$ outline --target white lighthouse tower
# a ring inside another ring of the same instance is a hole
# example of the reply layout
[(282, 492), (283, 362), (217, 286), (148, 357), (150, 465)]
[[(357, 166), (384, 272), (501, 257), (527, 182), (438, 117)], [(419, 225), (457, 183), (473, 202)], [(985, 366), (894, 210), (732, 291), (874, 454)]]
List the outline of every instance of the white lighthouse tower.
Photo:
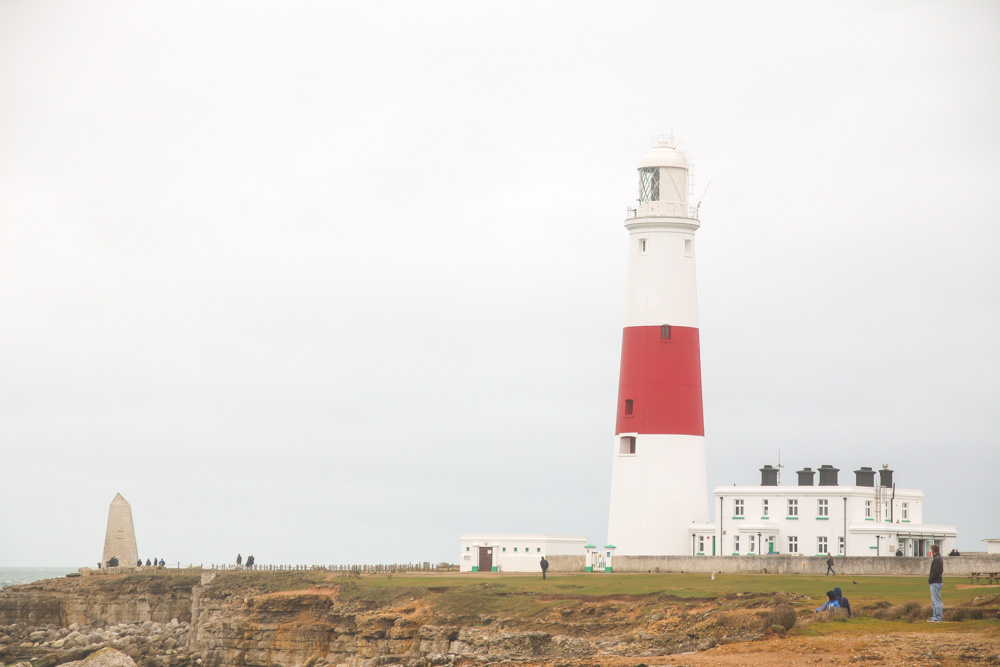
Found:
[(707, 482), (695, 269), (695, 233), (700, 225), (697, 210), (689, 207), (690, 175), (688, 159), (672, 136), (656, 141), (639, 163), (639, 204), (624, 223), (629, 233), (626, 301), (613, 462), (608, 539), (620, 555), (678, 555), (691, 553), (688, 529), (692, 523), (702, 524), (708, 521)]

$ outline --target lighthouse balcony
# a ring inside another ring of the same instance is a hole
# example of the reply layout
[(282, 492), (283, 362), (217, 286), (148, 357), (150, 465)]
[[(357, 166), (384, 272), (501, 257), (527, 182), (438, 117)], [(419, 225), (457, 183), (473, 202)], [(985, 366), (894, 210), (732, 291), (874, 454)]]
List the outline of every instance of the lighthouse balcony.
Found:
[(651, 217), (664, 217), (697, 219), (698, 211), (696, 207), (690, 207), (685, 204), (655, 201), (653, 202), (642, 202), (637, 208), (629, 207), (627, 210), (627, 219)]

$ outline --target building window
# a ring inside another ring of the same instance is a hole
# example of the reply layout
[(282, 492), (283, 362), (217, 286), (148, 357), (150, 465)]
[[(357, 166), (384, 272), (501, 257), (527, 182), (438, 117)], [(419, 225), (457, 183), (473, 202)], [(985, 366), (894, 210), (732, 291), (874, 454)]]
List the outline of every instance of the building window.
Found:
[(749, 539), (749, 553), (751, 554), (755, 554), (755, 544), (756, 546), (755, 540), (755, 536), (750, 534)]
[(769, 514), (769, 501), (765, 498), (762, 502), (762, 518), (768, 518)]
[(904, 502), (901, 504), (902, 518), (904, 520), (909, 520), (909, 507), (908, 502)]
[(541, 549), (540, 551), (540, 548), (536, 548), (536, 552), (539, 553), (540, 553)]
[(704, 536), (700, 535), (698, 537), (698, 553), (704, 554)]
[(828, 499), (818, 499), (817, 504), (817, 515), (820, 517), (829, 517), (829, 508)]
[(692, 239), (685, 239), (684, 245), (685, 251), (685, 255), (688, 257), (693, 257), (693, 243)]
[(865, 518), (868, 519), (872, 518), (872, 500), (865, 500)]
[(632, 436), (625, 436), (620, 438), (620, 454), (636, 454), (636, 437)]
[(734, 499), (734, 516), (743, 517), (744, 515), (744, 499)]
[(817, 538), (817, 544), (818, 554), (824, 554), (828, 553), (828, 542), (826, 536), (821, 536)]
[(840, 536), (839, 539), (839, 552), (842, 556), (845, 552), (845, 540), (844, 536)]
[(465, 549), (466, 551), (470, 551), (470, 547), (467, 546)]
[(645, 252), (646, 250), (646, 238), (645, 240), (644, 238), (639, 240), (640, 244), (640, 252)]
[(788, 499), (787, 504), (787, 516), (792, 517), (798, 517), (798, 503), (797, 499)]
[(671, 329), (670, 325), (661, 325), (661, 330), (660, 332), (661, 336), (661, 340), (671, 340)]
[(517, 549), (519, 548), (515, 547), (513, 548), (514, 552), (516, 552), (519, 550)]
[(639, 198), (640, 202), (655, 201), (659, 201), (660, 187), (660, 175), (658, 166), (650, 168), (643, 168), (639, 170), (640, 178), (640, 189)]
[(798, 544), (796, 536), (788, 536), (788, 553), (793, 554), (798, 553)]
[(627, 416), (633, 416), (633, 409), (634, 403), (633, 399), (625, 399), (625, 407), (624, 414)]
[(740, 537), (737, 533), (737, 535), (734, 535), (734, 554), (739, 554), (740, 550)]

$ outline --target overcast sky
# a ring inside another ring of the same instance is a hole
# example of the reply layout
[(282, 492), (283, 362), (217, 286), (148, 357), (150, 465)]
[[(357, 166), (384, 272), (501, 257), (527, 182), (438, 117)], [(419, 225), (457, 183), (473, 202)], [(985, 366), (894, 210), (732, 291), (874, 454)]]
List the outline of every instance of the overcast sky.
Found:
[(788, 483), (802, 466), (836, 465), (847, 484), (858, 466), (892, 466), (898, 486), (926, 491), (925, 522), (957, 525), (961, 550), (985, 550), (985, 537), (1000, 537), (1000, 261), (1000, 4), (993, 2), (692, 3), (688, 2), (4, 2), (0, 9), (0, 565), (86, 566), (100, 559), (109, 504), (118, 491), (131, 503), (141, 557), (210, 564), (253, 553), (259, 563), (458, 562), (461, 532), (544, 532), (606, 539), (626, 268), (625, 213), (637, 196), (636, 164), (654, 135), (673, 131), (690, 148), (697, 196), (712, 181), (701, 208), (698, 268), (709, 485), (758, 484), (760, 465), (782, 461)]

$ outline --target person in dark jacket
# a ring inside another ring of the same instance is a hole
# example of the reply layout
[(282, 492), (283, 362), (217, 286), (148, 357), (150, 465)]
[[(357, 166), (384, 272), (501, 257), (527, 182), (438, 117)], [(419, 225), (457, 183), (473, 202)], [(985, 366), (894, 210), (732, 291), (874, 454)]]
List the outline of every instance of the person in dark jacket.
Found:
[(932, 560), (928, 580), (932, 601), (932, 616), (927, 622), (943, 622), (943, 607), (941, 597), (941, 591), (943, 584), (943, 578), (944, 562), (940, 552), (940, 547), (936, 544), (931, 546), (931, 550)]
[(255, 561), (255, 559), (253, 555), (251, 555), (253, 554), (249, 555), (246, 561), (246, 568), (249, 569), (253, 569)]
[(833, 590), (836, 599), (839, 604), (840, 608), (845, 609), (847, 616), (849, 617), (853, 616), (848, 598), (843, 596), (841, 588), (835, 587)]
[(242, 563), (242, 557), (239, 553), (236, 559), (236, 564), (238, 570), (241, 567)]
[(546, 578), (546, 574), (549, 564), (543, 555), (540, 561), (540, 565), (544, 579)]
[(828, 568), (826, 574), (831, 574), (836, 575), (836, 574), (833, 568), (834, 563), (834, 559), (828, 551), (827, 556), (828, 556), (827, 560), (827, 564)]

